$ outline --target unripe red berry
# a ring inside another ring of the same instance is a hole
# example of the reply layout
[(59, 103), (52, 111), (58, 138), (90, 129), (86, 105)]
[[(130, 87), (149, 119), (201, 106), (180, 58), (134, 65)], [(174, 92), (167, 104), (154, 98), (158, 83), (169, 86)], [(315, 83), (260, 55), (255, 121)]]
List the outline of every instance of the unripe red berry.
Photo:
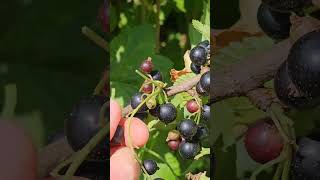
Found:
[(191, 113), (194, 113), (198, 111), (199, 110), (199, 106), (195, 100), (191, 100), (187, 102), (186, 106), (187, 110)]
[(152, 69), (153, 71), (153, 64), (150, 58), (149, 58), (143, 62), (140, 67), (141, 71), (148, 74), (151, 73)]

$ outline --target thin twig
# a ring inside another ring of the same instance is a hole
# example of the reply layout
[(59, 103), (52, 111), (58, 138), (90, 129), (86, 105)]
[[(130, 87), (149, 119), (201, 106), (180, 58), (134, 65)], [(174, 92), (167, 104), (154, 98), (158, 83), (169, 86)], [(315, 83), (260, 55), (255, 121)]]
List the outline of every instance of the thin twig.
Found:
[(85, 26), (83, 27), (82, 28), (82, 33), (95, 43), (97, 45), (103, 49), (107, 52), (109, 52), (109, 45), (105, 40), (92, 30), (89, 27)]

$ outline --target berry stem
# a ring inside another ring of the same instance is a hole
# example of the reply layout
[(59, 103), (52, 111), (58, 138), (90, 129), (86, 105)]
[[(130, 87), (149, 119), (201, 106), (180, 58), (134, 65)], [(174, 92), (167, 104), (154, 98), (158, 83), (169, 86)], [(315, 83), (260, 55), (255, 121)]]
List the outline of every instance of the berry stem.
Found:
[(276, 116), (272, 110), (269, 111), (270, 116), (278, 130), (285, 142), (285, 143), (289, 143), (290, 142), (289, 138), (287, 134), (284, 130)]
[(280, 180), (283, 169), (284, 162), (282, 162), (278, 164), (277, 168), (272, 180)]
[(72, 163), (68, 169), (65, 175), (64, 180), (70, 180), (71, 178), (82, 163), (91, 151), (106, 137), (109, 132), (109, 124), (108, 124), (104, 127), (92, 138), (90, 140), (85, 146), (84, 148), (83, 148), (79, 151), (75, 152), (74, 156), (75, 156)]
[(105, 72), (103, 76), (98, 83), (94, 90), (93, 95), (97, 95), (101, 94), (102, 91), (106, 82), (108, 81), (107, 73)]
[(147, 81), (149, 81), (153, 84), (155, 85), (164, 88), (162, 87), (166, 86), (166, 84), (160, 83), (159, 82), (161, 81), (155, 81), (151, 78), (148, 77), (142, 73), (138, 70), (135, 70), (136, 73), (141, 76), (141, 77)]
[(146, 148), (142, 148), (143, 150), (144, 151), (152, 155), (164, 163), (168, 166), (172, 173), (176, 178), (177, 179), (179, 179), (178, 176), (174, 171), (170, 164), (156, 152), (150, 149)]
[(284, 152), (282, 152), (279, 157), (266, 163), (266, 164), (261, 165), (259, 168), (254, 171), (250, 178), (250, 180), (256, 180), (256, 178), (260, 173), (266, 169), (267, 169), (273, 166), (274, 165), (279, 163), (284, 160)]
[(291, 166), (292, 156), (292, 147), (289, 145), (288, 144), (285, 152), (286, 159), (285, 157), (285, 159), (284, 166), (281, 178), (281, 180), (289, 180), (290, 164)]
[(17, 89), (16, 84), (9, 84), (5, 86), (5, 99), (4, 104), (1, 115), (4, 117), (9, 117), (7, 118), (13, 117), (15, 113), (15, 109), (17, 102)]
[(73, 159), (74, 159), (74, 155), (71, 155), (70, 157), (62, 162), (56, 167), (55, 167), (50, 174), (51, 176), (56, 177), (60, 176), (59, 171), (60, 173), (60, 170), (69, 164), (72, 163)]
[(95, 32), (88, 27), (87, 26), (83, 26), (85, 27), (82, 27), (82, 33), (91, 40), (97, 45), (103, 49), (107, 52), (109, 52), (109, 44), (101, 37)]

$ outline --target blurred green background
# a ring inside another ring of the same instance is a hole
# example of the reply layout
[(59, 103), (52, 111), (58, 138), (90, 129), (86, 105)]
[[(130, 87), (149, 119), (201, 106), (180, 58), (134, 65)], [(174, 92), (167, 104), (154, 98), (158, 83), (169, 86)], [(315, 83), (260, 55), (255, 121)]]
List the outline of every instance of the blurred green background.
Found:
[(53, 133), (57, 130), (63, 128), (64, 118), (71, 108), (82, 96), (91, 95), (102, 74), (106, 66), (108, 58), (107, 54), (84, 36), (81, 32), (81, 27), (87, 25), (101, 35), (108, 39), (108, 35), (102, 33), (102, 29), (97, 19), (99, 7), (103, 4), (102, 0), (87, 1), (65, 0), (51, 0), (47, 1), (33, 0), (5, 0), (0, 2), (0, 20), (1, 24), (0, 33), (0, 107), (2, 107), (4, 100), (4, 86), (9, 83), (15, 83), (17, 87), (17, 100), (16, 115), (23, 118), (18, 118), (18, 122), (23, 124), (33, 135), (37, 145), (42, 147), (46, 142), (47, 136)]

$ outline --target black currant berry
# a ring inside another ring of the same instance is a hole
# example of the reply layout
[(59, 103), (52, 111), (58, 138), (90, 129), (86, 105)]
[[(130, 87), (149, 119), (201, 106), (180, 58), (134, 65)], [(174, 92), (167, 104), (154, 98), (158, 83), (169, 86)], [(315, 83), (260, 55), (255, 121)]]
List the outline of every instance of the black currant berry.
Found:
[(150, 109), (149, 112), (152, 116), (157, 117), (159, 117), (160, 110), (160, 106), (158, 104), (154, 109)]
[(203, 105), (202, 110), (202, 118), (205, 120), (209, 120), (210, 118), (210, 114), (211, 116), (210, 111), (210, 106), (206, 105)]
[(149, 59), (146, 60), (142, 63), (140, 67), (141, 71), (148, 74), (152, 72), (153, 68), (153, 64), (151, 60)]
[[(103, 105), (107, 100), (107, 98), (102, 96), (93, 96), (91, 97), (83, 98), (79, 103), (75, 105), (73, 109), (67, 118), (65, 124), (65, 131), (68, 142), (74, 151), (77, 151), (84, 147), (89, 141), (101, 128), (100, 115), (100, 111)], [(109, 120), (109, 115), (106, 114), (106, 119)]]
[(293, 11), (297, 13), (301, 14), (301, 12), (303, 8), (312, 4), (311, 0), (262, 0), (262, 2), (271, 8), (275, 11), (284, 12), (288, 12)]
[(187, 110), (191, 113), (194, 113), (198, 111), (199, 110), (199, 106), (197, 102), (194, 100), (189, 100), (186, 105)]
[(308, 137), (302, 137), (298, 142), (298, 146), (299, 146), (298, 150), (295, 155), (293, 165), (293, 173), (296, 179), (304, 179), (309, 180), (320, 179), (320, 155), (319, 157), (320, 149), (320, 142), (318, 138)]
[(210, 71), (208, 71), (202, 75), (200, 81), (201, 86), (205, 92), (206, 91), (208, 93), (210, 93)]
[[(143, 94), (141, 93), (136, 93), (136, 94), (132, 96), (130, 103), (131, 103), (131, 107), (134, 109), (135, 109), (142, 103), (143, 99), (142, 95), (143, 97)], [(148, 110), (148, 108), (145, 103), (139, 108), (138, 112), (143, 112)]]
[(192, 49), (191, 48), (190, 54), (191, 55), (189, 55), (192, 62), (196, 65), (201, 66), (206, 64), (207, 62), (207, 50), (204, 48), (200, 46), (197, 46)]
[(183, 142), (180, 143), (179, 148), (179, 154), (180, 154), (182, 158), (187, 159), (192, 159), (199, 153), (201, 148), (199, 143), (196, 143), (183, 141)]
[(210, 50), (210, 42), (207, 40), (200, 42), (197, 46), (205, 48), (207, 51)]
[(199, 81), (196, 85), (196, 92), (201, 96), (208, 96), (209, 93), (205, 91), (200, 82)]
[(112, 138), (110, 143), (113, 145), (119, 145), (123, 142), (124, 138), (124, 131), (123, 127), (119, 126), (118, 126), (114, 134), (113, 138)]
[(187, 139), (191, 139), (197, 132), (198, 127), (197, 127), (196, 123), (193, 120), (187, 119), (183, 120), (179, 123), (179, 124), (177, 128), (183, 138)]
[(302, 108), (308, 105), (308, 101), (305, 97), (301, 96), (299, 92), (291, 80), (289, 76), (287, 66), (287, 62), (285, 61), (280, 67), (277, 72), (274, 79), (274, 88), (277, 96), (280, 101), (286, 105), (290, 107), (297, 108)]
[(143, 121), (145, 121), (147, 119), (148, 115), (148, 113), (146, 112), (139, 112), (137, 113), (133, 116)]
[(281, 135), (271, 119), (263, 119), (250, 126), (246, 133), (244, 141), (245, 145), (245, 147), (250, 157), (255, 161), (263, 164), (277, 158), (280, 154), (283, 148), (284, 143)]
[(161, 72), (157, 70), (153, 70), (155, 71), (152, 71), (150, 75), (152, 76), (153, 80), (162, 81), (163, 79)]
[(305, 97), (309, 99), (311, 104), (319, 104), (320, 100), (320, 63), (319, 59), (320, 55), (320, 31), (315, 31), (308, 33), (295, 42), (290, 51), (288, 58), (288, 72), (293, 82), (299, 90), (303, 93)]
[(143, 165), (145, 169), (149, 175), (153, 175), (158, 169), (159, 171), (159, 167), (158, 167), (156, 162), (153, 160), (144, 160), (143, 163)]
[(290, 33), (291, 22), (290, 21), (290, 13), (284, 13), (278, 12), (271, 10), (271, 8), (264, 4), (261, 4), (258, 10), (257, 17), (258, 23), (263, 31), (264, 32), (271, 38), (277, 40), (285, 39), (289, 37)]
[(160, 105), (159, 112), (159, 116), (158, 116), (160, 121), (165, 122), (163, 123), (168, 124), (172, 122), (176, 119), (177, 115), (177, 110), (174, 105), (170, 103), (168, 103)]
[(199, 125), (197, 129), (197, 131), (195, 135), (193, 136), (192, 140), (197, 142), (198, 141), (202, 140), (208, 137), (209, 135), (209, 130), (206, 126), (202, 125)]
[(191, 63), (190, 68), (192, 71), (192, 72), (196, 74), (200, 74), (201, 70), (201, 66), (199, 66), (193, 63)]

